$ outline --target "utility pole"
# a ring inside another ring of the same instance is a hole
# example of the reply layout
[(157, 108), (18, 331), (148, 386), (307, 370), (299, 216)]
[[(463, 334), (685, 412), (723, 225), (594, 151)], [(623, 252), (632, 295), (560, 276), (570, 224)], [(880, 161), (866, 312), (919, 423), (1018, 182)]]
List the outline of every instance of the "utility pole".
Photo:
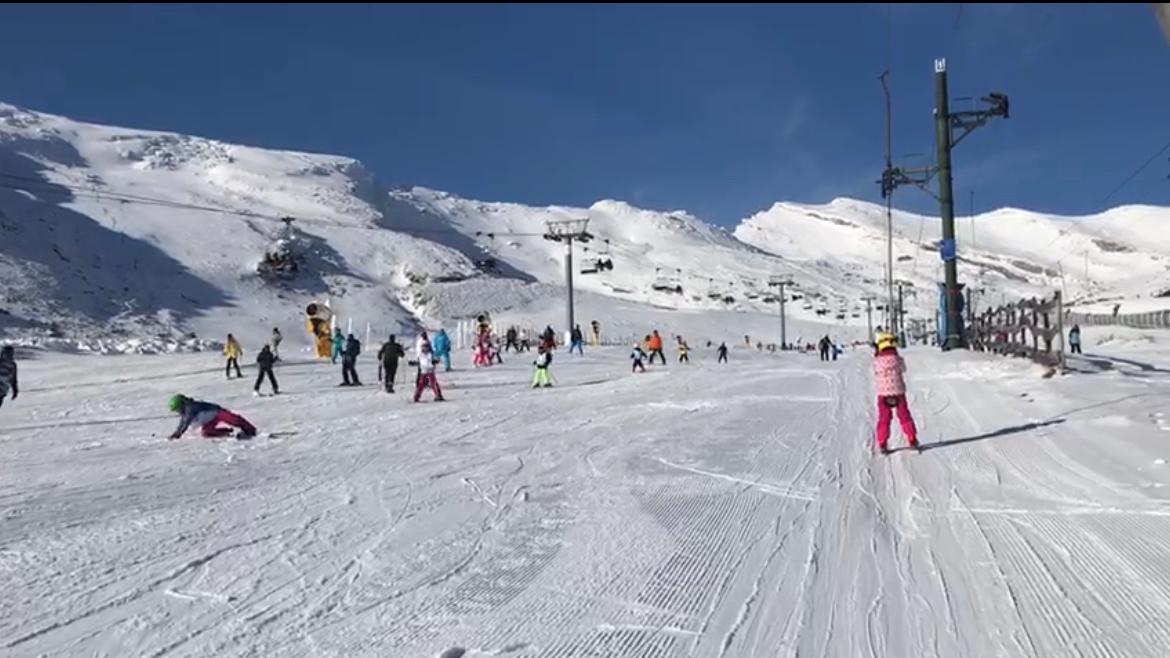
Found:
[(778, 299), (780, 307), (781, 339), (781, 349), (784, 350), (787, 344), (786, 337), (786, 317), (785, 306), (786, 302), (785, 295), (785, 287), (795, 285), (794, 282), (787, 278), (776, 276), (770, 277), (768, 284), (771, 287), (779, 287), (779, 292)]
[[(887, 241), (887, 261), (886, 270), (887, 292), (887, 302), (886, 306), (889, 330), (897, 336), (896, 321), (892, 319), (892, 310), (894, 299), (893, 262), (892, 190), (888, 194), (884, 195), (886, 203)], [(886, 171), (892, 170), (892, 108), (891, 99), (887, 82), (889, 70), (883, 72), (879, 78), (881, 83), (885, 99), (885, 129), (886, 133), (885, 156)]]
[(899, 339), (903, 346), (905, 345), (904, 334), (904, 328), (905, 316), (903, 292), (903, 282), (899, 281), (898, 284), (898, 304), (897, 309), (898, 327), (897, 331), (893, 332), (895, 336)]
[(574, 240), (584, 243), (588, 242), (594, 237), (586, 231), (589, 219), (561, 220), (551, 220), (546, 222), (547, 232), (543, 235), (544, 239), (565, 244), (565, 266), (567, 290), (567, 321), (566, 334), (572, 331), (575, 323), (572, 252), (572, 245)]
[(871, 342), (874, 340), (874, 333), (872, 315), (872, 306), (873, 296), (868, 296), (863, 299), (866, 303), (866, 308), (868, 332), (868, 336)]
[(936, 142), (936, 164), (939, 182), (938, 195), (942, 225), (942, 243), (940, 250), (944, 264), (945, 298), (947, 321), (944, 350), (962, 347), (961, 319), (959, 314), (957, 270), (957, 252), (955, 235), (951, 161), (952, 137), (950, 126), (949, 102), (945, 59), (937, 59), (935, 63), (934, 84), (934, 107)]
[(951, 151), (970, 133), (994, 117), (1009, 118), (1009, 101), (1005, 94), (993, 92), (980, 99), (990, 106), (986, 109), (951, 112), (949, 108), (946, 60), (941, 58), (934, 61), (934, 110), (937, 162), (933, 168), (905, 169), (888, 166), (880, 181), (883, 198), (887, 198), (899, 185), (912, 184), (924, 189), (933, 177), (938, 176), (938, 198), (942, 223), (942, 239), (938, 246), (944, 267), (945, 326), (940, 328), (942, 335), (942, 349), (949, 350), (963, 346), (962, 317), (960, 311), (960, 288), (957, 278), (957, 249), (955, 235)]

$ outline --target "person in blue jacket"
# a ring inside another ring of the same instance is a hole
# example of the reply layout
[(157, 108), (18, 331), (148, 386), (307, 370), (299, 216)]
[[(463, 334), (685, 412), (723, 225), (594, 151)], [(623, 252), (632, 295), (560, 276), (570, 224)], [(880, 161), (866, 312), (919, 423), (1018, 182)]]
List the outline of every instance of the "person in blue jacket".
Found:
[(332, 339), (331, 362), (336, 364), (338, 358), (341, 357), (346, 345), (346, 338), (342, 333), (340, 328), (336, 328)]
[[(223, 408), (216, 404), (192, 399), (183, 395), (173, 395), (167, 403), (171, 412), (180, 414), (180, 421), (177, 430), (168, 437), (172, 439), (178, 439), (193, 425), (201, 426), (202, 436), (210, 438), (224, 436), (231, 433), (231, 428), (240, 429), (240, 438), (250, 438), (255, 436), (257, 432), (256, 428), (244, 418)], [(219, 427), (220, 423), (229, 427)]]
[(451, 346), (450, 338), (444, 329), (440, 329), (435, 335), (432, 342), (432, 348), (434, 356), (441, 359), (444, 365), (445, 371), (450, 372), (451, 368), (450, 354)]

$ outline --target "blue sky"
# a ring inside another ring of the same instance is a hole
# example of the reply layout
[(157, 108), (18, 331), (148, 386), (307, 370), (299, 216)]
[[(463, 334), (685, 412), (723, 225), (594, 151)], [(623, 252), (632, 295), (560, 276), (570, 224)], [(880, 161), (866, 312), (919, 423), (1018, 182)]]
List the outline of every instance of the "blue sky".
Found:
[[(876, 181), (882, 167), (883, 103), (878, 78), (887, 61), (887, 23), (891, 24), (896, 161), (922, 165), (932, 146), (932, 59), (948, 56), (952, 99), (1001, 89), (1012, 97), (1012, 118), (982, 128), (957, 149), (955, 191), (963, 214), (973, 188), (978, 210), (1008, 205), (1076, 215), (1127, 202), (1170, 204), (1170, 153), (1162, 156), (1106, 204), (1104, 197), (1170, 138), (1170, 51), (1148, 5), (866, 5), (846, 6), (602, 6), (0, 5), (0, 100), (83, 120), (196, 134), (239, 143), (349, 155), (362, 160), (387, 183), (425, 185), (487, 200), (583, 205), (608, 197), (656, 208), (682, 208), (727, 226), (777, 200), (824, 202), (838, 195), (878, 200)], [(896, 197), (899, 207), (935, 211), (932, 199), (908, 188)]]

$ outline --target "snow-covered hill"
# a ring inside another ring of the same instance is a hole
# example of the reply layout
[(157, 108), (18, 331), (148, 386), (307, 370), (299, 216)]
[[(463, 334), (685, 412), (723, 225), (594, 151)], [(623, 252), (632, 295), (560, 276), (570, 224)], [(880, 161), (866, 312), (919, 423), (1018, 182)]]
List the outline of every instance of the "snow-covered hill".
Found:
[[(480, 202), (425, 188), (389, 189), (359, 163), (349, 158), (245, 147), (177, 134), (104, 127), (0, 104), (0, 274), (5, 282), (0, 327), (12, 337), (59, 335), (75, 340), (150, 338), (171, 346), (194, 337), (213, 340), (232, 330), (249, 342), (264, 339), (273, 325), (299, 327), (306, 302), (329, 298), (344, 320), (381, 332), (454, 321), (486, 310), (512, 321), (563, 323), (564, 245), (543, 239), (548, 220), (587, 219), (594, 241), (574, 246), (576, 281), (585, 318), (635, 333), (648, 321), (718, 339), (706, 311), (728, 311), (729, 338), (778, 332), (775, 279), (794, 280), (788, 308), (795, 336), (829, 331), (855, 333), (865, 326), (863, 297), (884, 295), (885, 219), (880, 206), (848, 199), (817, 206), (780, 203), (727, 232), (683, 211), (653, 211), (606, 199), (584, 209)], [(961, 275), (991, 299), (1043, 293), (1062, 285), (1070, 298), (1082, 301), (1147, 298), (1170, 287), (1166, 257), (1170, 235), (1158, 227), (1170, 218), (1169, 209), (1126, 207), (1088, 218), (1059, 218), (1006, 209), (960, 222)], [(900, 212), (895, 214), (895, 278), (909, 282), (907, 305), (912, 315), (932, 315), (940, 270), (936, 247), (938, 220)], [(279, 239), (292, 246), (300, 268), (291, 278), (260, 276), (256, 267)]]
[[(957, 220), (960, 265), (958, 279), (981, 293), (986, 303), (1047, 293), (1062, 288), (1069, 305), (1087, 305), (1103, 300), (1134, 300), (1170, 293), (1170, 233), (1163, 229), (1170, 220), (1169, 208), (1129, 205), (1086, 217), (1060, 217), (1009, 208)], [(885, 207), (849, 199), (839, 199), (821, 206), (781, 203), (744, 221), (734, 232), (738, 239), (785, 258), (800, 272), (797, 278), (832, 286), (856, 296), (861, 292), (885, 298), (886, 228)], [(897, 211), (893, 212), (895, 281), (904, 281), (910, 298), (905, 304), (911, 313), (926, 313), (938, 304), (937, 282), (942, 280), (942, 264), (936, 244), (942, 234), (939, 219)], [(1165, 299), (1161, 307), (1170, 307), (1170, 299)]]

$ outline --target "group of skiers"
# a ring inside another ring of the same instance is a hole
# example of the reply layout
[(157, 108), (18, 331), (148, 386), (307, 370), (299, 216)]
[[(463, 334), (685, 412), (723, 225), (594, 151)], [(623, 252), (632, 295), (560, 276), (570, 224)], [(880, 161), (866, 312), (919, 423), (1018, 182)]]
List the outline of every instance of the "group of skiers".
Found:
[[(646, 372), (645, 364), (647, 360), (653, 366), (653, 360), (656, 355), (661, 359), (662, 365), (666, 366), (666, 360), (663, 352), (662, 339), (658, 331), (654, 330), (651, 334), (646, 336), (642, 342), (634, 344), (630, 357), (632, 364), (631, 372)], [(678, 363), (690, 363), (689, 355), (690, 347), (686, 340), (681, 336), (676, 336)], [(717, 349), (717, 363), (728, 363), (728, 349), (725, 342), (722, 342)]]
[[(917, 430), (908, 404), (904, 379), (905, 363), (898, 351), (898, 341), (892, 333), (879, 332), (872, 344), (874, 348), (873, 372), (878, 406), (875, 434), (877, 449), (887, 453), (892, 419), (896, 414), (910, 448), (919, 449)], [(169, 409), (180, 416), (179, 425), (169, 438), (178, 438), (192, 426), (199, 426), (204, 437), (224, 436), (236, 428), (241, 438), (255, 437), (256, 428), (241, 416), (213, 403), (196, 400), (182, 395), (173, 395), (168, 402)], [(451, 340), (441, 328), (432, 339), (425, 330), (418, 335), (409, 365), (417, 367), (413, 402), (419, 402), (423, 392), (430, 389), (436, 402), (445, 400), (436, 373), (437, 364), (443, 363), (447, 371), (451, 370), (450, 356)], [(351, 334), (344, 338), (339, 329), (334, 336), (334, 363), (339, 355), (342, 360), (342, 386), (362, 386), (356, 370), (356, 361), (361, 351), (361, 343)], [(392, 333), (378, 351), (379, 377), (387, 393), (393, 393), (400, 361), (407, 356), (405, 349)], [(550, 369), (556, 344), (554, 331), (549, 327), (540, 335), (531, 386), (545, 388), (554, 384)], [(274, 328), (271, 341), (262, 347), (256, 358), (258, 369), (254, 390), (258, 395), (264, 379), (268, 379), (274, 394), (279, 392), (273, 368), (279, 359), (280, 331)], [(631, 354), (632, 372), (646, 372), (645, 363), (658, 356), (665, 366), (662, 337), (655, 329), (643, 342), (635, 343)], [(14, 401), (19, 393), (15, 353), (12, 346), (5, 346), (0, 352), (0, 405), (11, 392)], [(244, 350), (236, 338), (229, 333), (223, 352), (226, 362), (226, 376), (230, 381), (233, 369), (237, 378), (242, 377), (239, 366)], [(689, 363), (689, 347), (685, 339), (678, 335), (679, 363)], [(574, 349), (583, 354), (579, 325), (570, 334), (570, 354)], [(828, 351), (835, 347), (826, 335), (820, 342), (821, 360), (830, 360)], [(1069, 337), (1070, 346), (1079, 354), (1080, 342), (1079, 327), (1074, 326)], [(729, 351), (725, 342), (717, 348), (718, 363), (727, 363)], [(492, 342), (488, 329), (481, 331), (477, 347)], [(509, 329), (508, 344), (515, 343), (518, 337)], [(519, 337), (520, 346), (528, 341)]]

